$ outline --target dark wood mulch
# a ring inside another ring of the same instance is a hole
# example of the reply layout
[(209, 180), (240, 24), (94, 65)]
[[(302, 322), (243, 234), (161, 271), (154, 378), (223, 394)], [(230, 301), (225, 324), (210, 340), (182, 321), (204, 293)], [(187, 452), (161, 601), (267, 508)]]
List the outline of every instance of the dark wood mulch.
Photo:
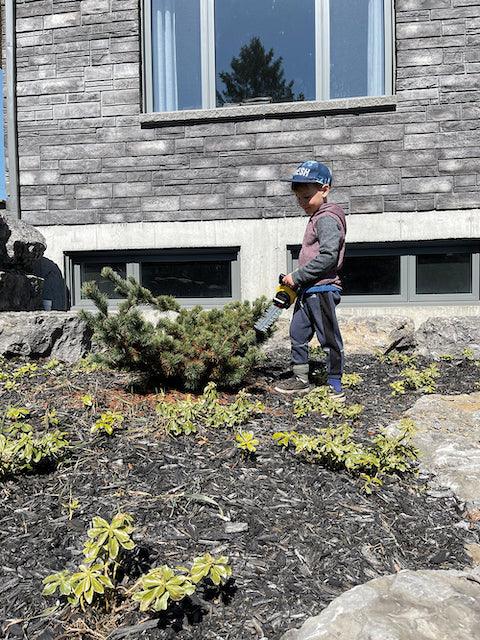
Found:
[[(464, 508), (449, 492), (431, 489), (425, 476), (389, 480), (383, 489), (368, 497), (362, 491), (362, 482), (348, 475), (309, 464), (274, 446), (270, 435), (275, 431), (295, 428), (302, 431), (327, 424), (318, 416), (296, 421), (289, 402), (271, 391), (271, 384), (288, 369), (286, 359), (278, 358), (259, 370), (249, 389), (265, 403), (268, 410), (248, 426), (261, 439), (256, 459), (245, 459), (233, 445), (233, 434), (225, 430), (211, 430), (187, 437), (167, 437), (155, 427), (155, 394), (129, 394), (126, 375), (109, 372), (83, 373), (65, 367), (22, 381), (18, 390), (0, 392), (2, 412), (9, 404), (32, 408), (32, 423), (38, 423), (46, 408), (55, 408), (74, 446), (66, 460), (54, 471), (17, 477), (0, 482), (0, 628), (3, 638), (25, 638), (30, 640), (126, 638), (222, 640), (278, 639), (287, 629), (316, 614), (343, 591), (371, 579), (403, 569), (458, 568), (468, 565), (464, 543), (478, 542), (479, 526), (465, 519)], [(137, 547), (128, 570), (132, 579), (156, 564), (183, 565), (206, 551), (230, 556), (234, 580), (220, 598), (204, 591), (167, 615), (147, 616), (125, 602), (111, 613), (71, 614), (65, 607), (42, 615), (56, 600), (42, 597), (42, 579), (50, 573), (76, 566), (81, 559), (81, 547), (91, 518), (97, 514), (109, 519), (119, 510), (135, 515)], [(395, 419), (418, 398), (418, 393), (392, 398), (388, 384), (398, 377), (399, 366), (383, 364), (373, 357), (349, 357), (347, 370), (362, 374), (363, 384), (347, 392), (348, 402), (361, 402), (366, 408), (356, 431), (362, 438)], [(473, 391), (480, 372), (473, 362), (440, 362), (439, 392), (460, 393)], [(108, 407), (123, 411), (126, 427), (111, 437), (90, 435), (94, 415), (83, 407), (79, 397), (90, 392), (98, 403), (97, 413)], [(72, 496), (81, 504), (70, 521), (64, 506)]]

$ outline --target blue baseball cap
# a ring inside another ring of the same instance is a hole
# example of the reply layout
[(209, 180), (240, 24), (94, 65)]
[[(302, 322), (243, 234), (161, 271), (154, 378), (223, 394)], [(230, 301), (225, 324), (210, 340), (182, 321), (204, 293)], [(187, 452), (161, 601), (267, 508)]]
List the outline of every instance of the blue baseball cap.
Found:
[(298, 166), (293, 175), (291, 181), (293, 183), (315, 183), (325, 185), (331, 185), (332, 181), (332, 175), (330, 169), (323, 164), (316, 161), (309, 160), (304, 162)]

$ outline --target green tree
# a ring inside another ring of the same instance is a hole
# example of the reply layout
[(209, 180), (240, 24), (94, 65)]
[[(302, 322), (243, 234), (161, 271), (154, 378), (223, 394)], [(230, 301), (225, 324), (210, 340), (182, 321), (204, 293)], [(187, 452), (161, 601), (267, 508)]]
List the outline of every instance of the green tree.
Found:
[(217, 91), (217, 101), (221, 105), (227, 102), (233, 102), (238, 103), (250, 98), (263, 97), (271, 97), (273, 102), (279, 102), (299, 100), (304, 100), (303, 94), (295, 95), (292, 89), (294, 82), (293, 80), (287, 83), (284, 77), (283, 62), (283, 57), (274, 58), (274, 52), (272, 48), (267, 52), (258, 37), (253, 37), (248, 44), (241, 47), (238, 57), (233, 57), (231, 63), (232, 72), (223, 71), (218, 74), (225, 87), (224, 91)]

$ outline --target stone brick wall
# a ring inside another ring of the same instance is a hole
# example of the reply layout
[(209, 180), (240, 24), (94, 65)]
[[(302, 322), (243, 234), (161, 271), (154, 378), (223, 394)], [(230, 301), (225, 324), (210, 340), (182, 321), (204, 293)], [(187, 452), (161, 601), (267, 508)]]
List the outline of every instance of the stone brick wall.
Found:
[(451, 210), (480, 207), (480, 0), (396, 0), (396, 77), (397, 109), (389, 112), (320, 114), (316, 116), (140, 128), (141, 82), (138, 0), (17, 0), (18, 117), (22, 216), (25, 221), (36, 225), (270, 217), (298, 215), (287, 184), (277, 181), (304, 159), (314, 157), (330, 163), (336, 180), (332, 199), (344, 204), (351, 213), (379, 213), (397, 211)]

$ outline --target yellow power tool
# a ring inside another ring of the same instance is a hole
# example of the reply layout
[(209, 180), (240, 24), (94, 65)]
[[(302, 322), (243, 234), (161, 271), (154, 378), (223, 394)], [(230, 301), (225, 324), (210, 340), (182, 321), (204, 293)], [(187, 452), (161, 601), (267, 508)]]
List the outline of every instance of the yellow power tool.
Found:
[(288, 309), (293, 304), (297, 296), (297, 292), (292, 288), (282, 283), (285, 274), (280, 274), (279, 279), (279, 283), (271, 304), (266, 311), (257, 321), (254, 326), (255, 330), (261, 333), (265, 333), (269, 330), (279, 317), (283, 309)]

